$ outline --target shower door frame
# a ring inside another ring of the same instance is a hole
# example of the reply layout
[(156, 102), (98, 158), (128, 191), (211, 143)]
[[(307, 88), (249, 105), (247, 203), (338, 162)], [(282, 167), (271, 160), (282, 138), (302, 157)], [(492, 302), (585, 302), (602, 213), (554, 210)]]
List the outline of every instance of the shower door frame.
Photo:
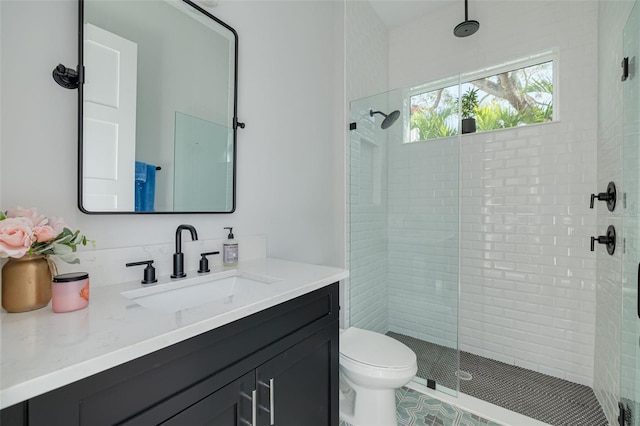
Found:
[(621, 301), (620, 362), (620, 395), (618, 423), (622, 426), (633, 425), (640, 425), (640, 170), (638, 166), (640, 162), (640, 75), (638, 67), (640, 63), (640, 2), (636, 1), (623, 30), (623, 74), (622, 79), (623, 115), (623, 219), (623, 249)]

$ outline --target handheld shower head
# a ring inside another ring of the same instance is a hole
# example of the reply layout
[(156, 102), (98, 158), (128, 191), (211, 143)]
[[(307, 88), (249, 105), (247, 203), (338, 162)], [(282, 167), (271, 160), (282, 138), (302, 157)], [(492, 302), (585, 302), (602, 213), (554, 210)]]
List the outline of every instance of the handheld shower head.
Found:
[(380, 111), (373, 111), (371, 108), (369, 113), (372, 118), (374, 114), (378, 114), (383, 115), (384, 119), (381, 124), (381, 129), (386, 129), (393, 125), (399, 117), (400, 115), (400, 111), (396, 110), (388, 114), (386, 114)]

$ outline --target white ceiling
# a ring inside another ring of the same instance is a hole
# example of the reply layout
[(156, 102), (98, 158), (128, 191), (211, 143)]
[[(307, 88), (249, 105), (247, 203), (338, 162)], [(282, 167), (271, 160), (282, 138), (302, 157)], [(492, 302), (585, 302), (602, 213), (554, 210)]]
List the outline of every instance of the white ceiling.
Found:
[(390, 30), (391, 29), (397, 28), (421, 16), (436, 12), (440, 9), (456, 2), (460, 4), (460, 21), (464, 20), (464, 0), (370, 0), (370, 3), (374, 10)]

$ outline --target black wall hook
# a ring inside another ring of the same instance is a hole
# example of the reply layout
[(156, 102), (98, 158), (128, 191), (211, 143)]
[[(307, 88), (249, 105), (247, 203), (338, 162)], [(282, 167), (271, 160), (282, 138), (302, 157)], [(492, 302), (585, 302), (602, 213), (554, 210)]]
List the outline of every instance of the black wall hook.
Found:
[(68, 89), (77, 89), (80, 81), (79, 74), (77, 71), (66, 67), (62, 64), (58, 64), (54, 69), (52, 73), (53, 79), (61, 86)]
[(240, 129), (244, 129), (245, 127), (245, 123), (243, 122), (239, 122), (236, 116), (235, 118), (234, 116), (233, 121), (233, 125), (235, 129), (240, 128)]
[(621, 67), (623, 68), (622, 76), (621, 77), (621, 81), (626, 81), (629, 76), (629, 59), (628, 57), (624, 57), (621, 63)]

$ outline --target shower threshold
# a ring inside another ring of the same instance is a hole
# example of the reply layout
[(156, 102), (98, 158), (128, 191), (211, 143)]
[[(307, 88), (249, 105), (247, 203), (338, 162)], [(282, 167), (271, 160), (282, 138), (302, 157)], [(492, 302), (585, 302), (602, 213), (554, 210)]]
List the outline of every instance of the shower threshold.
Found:
[(418, 382), (431, 378), (437, 382), (436, 388), (457, 389), (457, 368), (471, 375), (471, 380), (460, 380), (460, 392), (478, 399), (554, 426), (566, 426), (570, 425), (583, 426), (607, 426), (607, 420), (591, 388), (561, 379), (466, 352), (460, 350), (460, 365), (458, 366), (456, 350), (390, 331), (388, 335), (407, 345), (416, 353), (418, 360)]

